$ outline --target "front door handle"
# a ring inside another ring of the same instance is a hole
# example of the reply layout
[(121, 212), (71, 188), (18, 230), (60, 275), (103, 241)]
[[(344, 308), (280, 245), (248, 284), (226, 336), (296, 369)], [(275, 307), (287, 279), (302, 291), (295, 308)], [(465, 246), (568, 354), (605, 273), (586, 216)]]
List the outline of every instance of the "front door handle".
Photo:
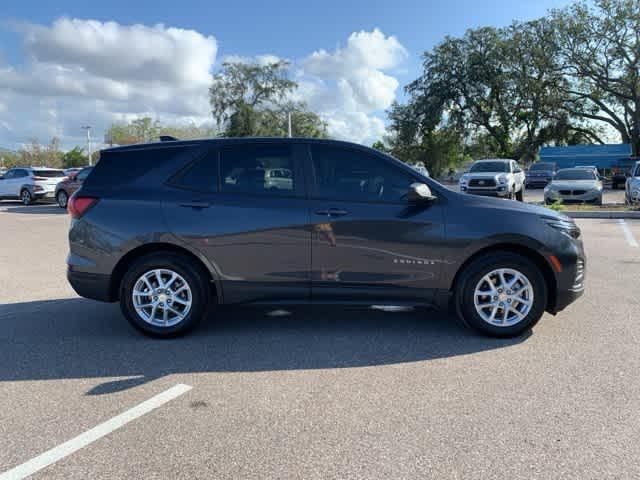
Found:
[(330, 209), (319, 210), (315, 212), (318, 215), (332, 217), (337, 217), (344, 216), (349, 214), (349, 212), (345, 210), (337, 208), (328, 208)]
[(210, 207), (210, 203), (208, 202), (196, 201), (192, 201), (190, 202), (179, 203), (181, 207), (188, 207), (197, 209), (201, 209)]

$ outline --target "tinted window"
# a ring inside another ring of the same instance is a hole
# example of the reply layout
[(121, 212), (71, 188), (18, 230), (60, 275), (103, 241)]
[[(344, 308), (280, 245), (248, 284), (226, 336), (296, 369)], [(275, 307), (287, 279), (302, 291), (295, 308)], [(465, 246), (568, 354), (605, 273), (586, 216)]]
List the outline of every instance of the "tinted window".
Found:
[(93, 169), (91, 166), (80, 171), (76, 176), (77, 180), (83, 181), (89, 174), (92, 170)]
[(10, 170), (5, 173), (4, 178), (7, 179), (15, 178), (15, 175), (16, 171), (14, 170)]
[(27, 170), (23, 169), (18, 169), (14, 170), (13, 178), (21, 178), (29, 176), (29, 172)]
[(63, 170), (34, 170), (34, 175), (39, 177), (48, 178), (53, 178), (64, 177), (65, 175)]
[(505, 162), (498, 162), (481, 162), (475, 163), (470, 167), (470, 172), (474, 173), (483, 172), (509, 172), (510, 170), (509, 163), (505, 161)]
[(194, 162), (176, 176), (171, 182), (174, 185), (188, 189), (206, 192), (216, 191), (218, 182), (218, 168), (217, 151), (215, 150), (203, 156)]
[(159, 167), (178, 156), (183, 155), (190, 155), (195, 147), (182, 147), (143, 148), (128, 150), (114, 150), (101, 152), (100, 159), (94, 167), (92, 174), (88, 176), (84, 184), (91, 187), (120, 185), (131, 182)]
[(595, 180), (596, 178), (594, 172), (590, 170), (586, 169), (568, 169), (566, 170), (560, 170), (555, 177), (555, 180)]
[(292, 195), (296, 189), (294, 170), (294, 160), (291, 145), (271, 145), (259, 144), (228, 147), (221, 149), (221, 188), (223, 192), (234, 192), (255, 194)]
[(532, 165), (531, 164), (530, 171), (553, 171), (554, 169), (554, 165), (550, 163), (536, 163)]
[(414, 177), (379, 157), (355, 150), (321, 145), (312, 145), (313, 164), (315, 173), (315, 189), (318, 197), (355, 201), (380, 201), (395, 202), (404, 200), (410, 184), (416, 181)]

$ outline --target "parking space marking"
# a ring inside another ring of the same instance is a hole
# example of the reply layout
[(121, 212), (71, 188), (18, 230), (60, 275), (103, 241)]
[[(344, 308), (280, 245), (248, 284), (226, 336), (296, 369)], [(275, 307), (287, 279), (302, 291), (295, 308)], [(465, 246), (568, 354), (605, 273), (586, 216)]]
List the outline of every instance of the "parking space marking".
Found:
[(0, 475), (0, 480), (18, 480), (23, 479), (49, 466), (79, 450), (125, 425), (189, 391), (193, 387), (183, 384), (177, 384), (167, 390), (108, 420), (64, 443), (55, 447), (32, 459)]
[(621, 226), (626, 240), (629, 245), (629, 246), (637, 248), (639, 246), (633, 234), (624, 219), (619, 219), (618, 222)]

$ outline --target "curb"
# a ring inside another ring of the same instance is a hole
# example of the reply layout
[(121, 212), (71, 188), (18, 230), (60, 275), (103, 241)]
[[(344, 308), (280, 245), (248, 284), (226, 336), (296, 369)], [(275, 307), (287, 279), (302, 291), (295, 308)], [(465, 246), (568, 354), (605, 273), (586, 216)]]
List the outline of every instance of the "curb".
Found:
[(562, 211), (562, 213), (572, 218), (582, 218), (605, 219), (640, 219), (640, 211)]

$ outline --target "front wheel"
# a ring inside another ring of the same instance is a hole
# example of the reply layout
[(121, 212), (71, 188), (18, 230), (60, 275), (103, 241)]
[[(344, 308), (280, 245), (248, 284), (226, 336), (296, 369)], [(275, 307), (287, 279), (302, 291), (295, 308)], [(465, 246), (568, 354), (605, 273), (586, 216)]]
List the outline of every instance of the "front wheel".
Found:
[(547, 288), (544, 277), (538, 267), (526, 257), (508, 252), (497, 252), (484, 255), (475, 260), (462, 272), (455, 291), (456, 304), (459, 315), (466, 325), (488, 336), (501, 337), (513, 337), (531, 329), (539, 320), (544, 312), (547, 302)]
[(185, 333), (194, 328), (206, 314), (209, 301), (208, 275), (203, 268), (187, 257), (171, 252), (164, 252), (147, 255), (135, 261), (126, 273), (121, 283), (120, 294), (121, 311), (135, 328), (148, 335), (163, 338), (174, 337)]
[(525, 189), (524, 184), (516, 194), (516, 200), (522, 202), (524, 201), (524, 197)]

